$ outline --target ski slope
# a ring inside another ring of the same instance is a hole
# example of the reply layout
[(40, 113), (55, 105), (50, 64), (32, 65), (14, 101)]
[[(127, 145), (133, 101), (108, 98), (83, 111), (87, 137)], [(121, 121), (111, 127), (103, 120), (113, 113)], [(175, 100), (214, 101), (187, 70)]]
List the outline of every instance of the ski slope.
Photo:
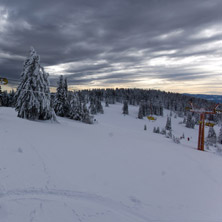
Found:
[[(152, 133), (154, 126), (162, 128), (166, 125), (166, 118), (169, 113), (165, 110), (164, 117), (158, 117), (157, 121), (142, 120), (136, 119), (138, 107), (129, 106), (129, 116), (121, 115), (122, 109), (121, 103), (104, 107), (105, 114), (95, 116), (97, 122), (92, 126), (64, 118), (58, 118), (59, 123), (52, 123), (48, 121), (31, 121), (17, 118), (14, 109), (1, 107), (0, 112), (0, 222), (71, 222), (75, 221), (84, 222), (147, 222), (151, 221), (168, 222), (222, 222), (222, 194), (221, 190), (222, 184), (222, 157), (212, 152), (201, 152), (196, 150), (198, 129), (186, 129), (183, 124), (177, 124), (183, 120), (179, 118), (172, 118), (173, 135), (180, 137), (185, 133), (185, 139), (181, 140), (181, 144), (177, 144), (161, 135)], [(144, 124), (147, 124), (147, 131), (144, 131)], [(188, 136), (191, 141), (186, 141)]]

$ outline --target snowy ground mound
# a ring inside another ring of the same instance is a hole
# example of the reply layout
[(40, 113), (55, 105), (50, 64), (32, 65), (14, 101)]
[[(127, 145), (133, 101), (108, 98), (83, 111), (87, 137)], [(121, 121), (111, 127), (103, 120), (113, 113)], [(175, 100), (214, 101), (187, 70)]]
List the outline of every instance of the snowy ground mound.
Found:
[[(0, 108), (0, 137), (1, 141), (0, 152), (0, 222), (7, 222), (71, 222), (76, 221), (99, 222), (141, 222), (145, 221), (210, 222), (222, 221), (222, 213), (221, 209), (222, 199), (222, 178), (221, 174), (222, 164), (222, 157), (210, 152), (201, 152), (196, 150), (198, 129), (188, 129), (178, 122), (183, 121), (179, 118), (172, 118), (173, 134), (178, 137), (185, 133), (185, 139), (181, 140), (181, 144), (176, 144), (162, 135), (153, 133), (153, 127), (158, 125), (161, 129), (165, 126), (167, 113), (153, 122), (146, 119), (140, 120), (136, 118), (139, 107), (129, 107), (129, 116), (122, 115), (122, 106), (118, 104), (105, 108), (105, 114), (95, 116), (97, 122), (93, 125), (89, 125), (63, 118), (58, 118), (59, 123), (27, 121), (16, 117), (16, 112), (11, 108)], [(147, 124), (147, 131), (144, 131), (144, 124)], [(190, 141), (185, 140), (189, 137)]]

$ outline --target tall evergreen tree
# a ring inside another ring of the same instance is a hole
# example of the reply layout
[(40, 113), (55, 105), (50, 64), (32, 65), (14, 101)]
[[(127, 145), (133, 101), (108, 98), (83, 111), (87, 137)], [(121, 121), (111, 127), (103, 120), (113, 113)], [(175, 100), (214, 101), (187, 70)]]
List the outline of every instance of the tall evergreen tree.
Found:
[(221, 126), (217, 140), (219, 144), (222, 144), (222, 128)]
[(208, 136), (207, 137), (207, 141), (208, 141), (210, 145), (216, 144), (216, 142), (217, 140), (215, 131), (213, 127), (209, 127)]
[(0, 88), (0, 106), (2, 106), (2, 94), (1, 85)]
[(10, 107), (14, 107), (15, 105), (16, 100), (15, 99), (15, 91), (13, 90), (12, 89), (9, 93), (9, 105)]
[(123, 106), (123, 113), (124, 115), (128, 115), (129, 114), (128, 109), (128, 103), (125, 99)]
[(57, 91), (55, 96), (54, 107), (55, 111), (57, 115), (62, 117), (67, 116), (68, 116), (69, 112), (68, 95), (68, 89), (67, 80), (63, 78), (63, 75), (61, 75), (57, 83)]
[(96, 111), (95, 105), (93, 100), (91, 100), (90, 103), (89, 110), (90, 108), (90, 113), (94, 115), (97, 114), (97, 109)]
[(65, 78), (64, 81), (64, 86), (63, 84), (64, 90), (64, 99), (65, 97), (64, 106), (64, 110), (65, 116), (68, 116), (69, 112), (69, 107), (70, 109), (68, 99), (68, 87), (67, 78)]
[(97, 113), (99, 113), (103, 114), (104, 112), (103, 107), (100, 100), (98, 98), (96, 101), (95, 107), (97, 111)]
[(167, 120), (165, 128), (167, 130), (172, 130), (171, 123), (171, 118), (169, 117), (167, 117)]
[(105, 107), (109, 107), (109, 98), (107, 96), (105, 99)]
[(89, 111), (85, 103), (84, 102), (82, 109), (83, 113), (82, 122), (86, 123), (91, 124), (93, 123), (93, 119), (91, 115), (90, 117)]
[(70, 103), (70, 109), (69, 116), (70, 118), (75, 120), (82, 121), (83, 117), (82, 105), (81, 104), (79, 97), (76, 93), (74, 93)]
[(52, 109), (50, 105), (50, 92), (49, 87), (48, 74), (44, 70), (44, 69), (40, 64), (40, 56), (36, 52), (32, 46), (31, 48), (29, 57), (25, 60), (23, 70), (21, 74), (21, 81), (17, 89), (16, 96), (16, 109), (18, 112), (18, 117), (35, 120), (38, 119), (43, 120), (52, 119), (54, 111)]
[(140, 104), (138, 114), (138, 118), (141, 119), (143, 119), (143, 107), (141, 103)]
[(186, 120), (186, 127), (189, 128), (194, 128), (195, 124), (195, 122), (192, 118), (192, 115), (189, 113)]

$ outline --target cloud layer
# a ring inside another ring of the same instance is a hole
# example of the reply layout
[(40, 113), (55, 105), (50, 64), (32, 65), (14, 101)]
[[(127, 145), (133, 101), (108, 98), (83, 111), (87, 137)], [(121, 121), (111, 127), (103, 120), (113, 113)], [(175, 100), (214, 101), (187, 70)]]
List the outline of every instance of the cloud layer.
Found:
[[(69, 85), (76, 87), (133, 87), (154, 88), (172, 91), (185, 92), (217, 92), (222, 91), (221, 86), (222, 20), (222, 1), (218, 0), (183, 0), (114, 0), (110, 1), (106, 0), (66, 0), (62, 1), (52, 0), (44, 1), (40, 0), (35, 2), (26, 0), (2, 0), (0, 4), (0, 75), (9, 78), (10, 86), (15, 87), (18, 83), (24, 59), (27, 55), (30, 45), (34, 47), (40, 55), (42, 63), (46, 69), (50, 73), (52, 86), (56, 86), (56, 80), (60, 74), (67, 75)], [(216, 84), (214, 90), (211, 84)]]

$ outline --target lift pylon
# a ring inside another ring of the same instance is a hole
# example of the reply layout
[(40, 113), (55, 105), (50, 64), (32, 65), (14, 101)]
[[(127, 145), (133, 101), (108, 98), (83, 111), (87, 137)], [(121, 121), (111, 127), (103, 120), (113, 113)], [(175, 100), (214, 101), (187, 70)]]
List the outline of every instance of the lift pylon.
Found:
[(200, 115), (199, 128), (198, 141), (198, 145), (197, 149), (203, 151), (204, 151), (204, 137), (205, 117), (206, 114), (216, 114), (217, 112), (217, 110), (216, 110), (219, 105), (220, 104), (216, 104), (213, 109), (214, 110), (208, 111), (204, 110), (206, 109), (200, 108), (201, 109), (194, 108), (193, 104), (191, 103), (190, 102), (191, 107), (190, 112), (199, 113)]

